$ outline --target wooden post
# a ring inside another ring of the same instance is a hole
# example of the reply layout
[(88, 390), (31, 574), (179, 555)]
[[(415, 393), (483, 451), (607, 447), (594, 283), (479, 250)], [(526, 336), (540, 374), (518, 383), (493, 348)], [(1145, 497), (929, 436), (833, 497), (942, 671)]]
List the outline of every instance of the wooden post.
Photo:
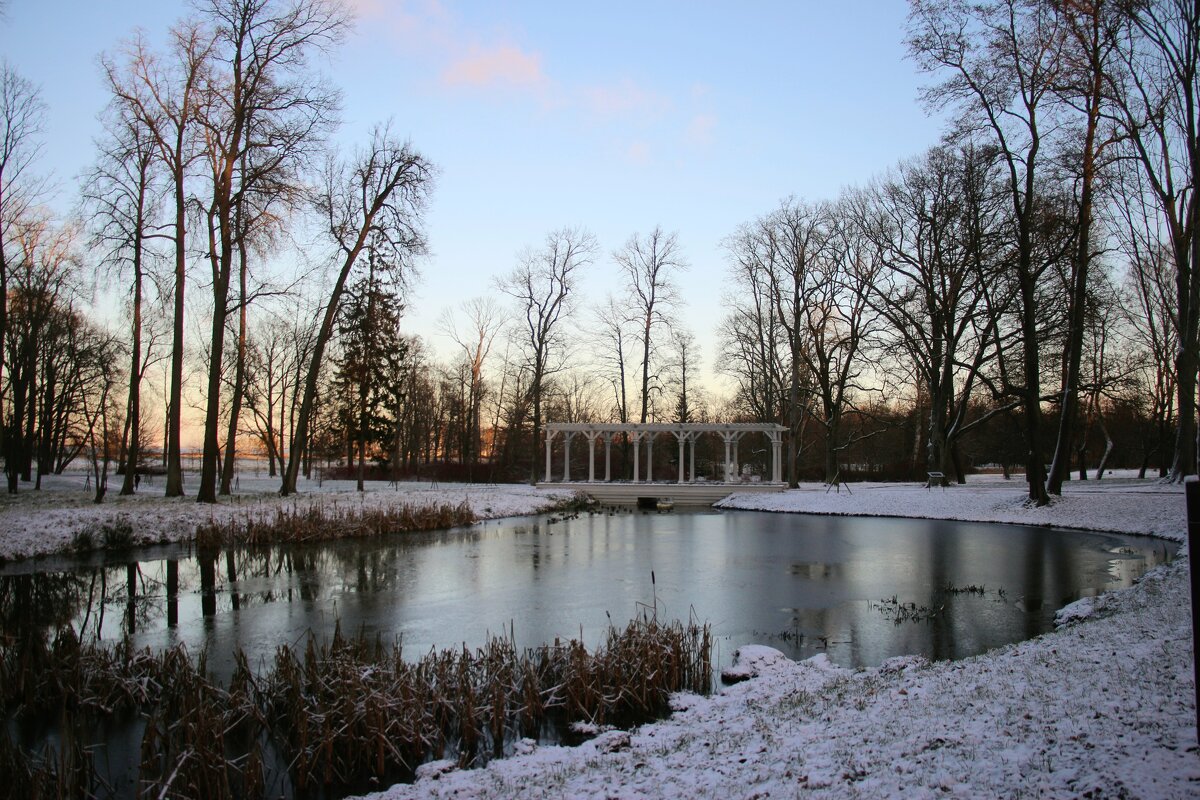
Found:
[(1200, 637), (1200, 556), (1198, 552), (1200, 548), (1200, 478), (1189, 476), (1186, 480), (1185, 487), (1188, 524), (1188, 548), (1194, 660), (1194, 687), (1196, 704), (1197, 736), (1200, 742), (1200, 652), (1197, 648)]

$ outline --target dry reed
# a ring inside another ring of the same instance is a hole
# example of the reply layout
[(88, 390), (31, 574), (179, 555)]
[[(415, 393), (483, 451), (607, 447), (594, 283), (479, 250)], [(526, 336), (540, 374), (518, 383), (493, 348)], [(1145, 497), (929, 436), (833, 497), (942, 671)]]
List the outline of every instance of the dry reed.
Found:
[(391, 534), (442, 529), (471, 524), (478, 519), (466, 501), (457, 505), (445, 504), (416, 505), (402, 504), (385, 508), (366, 508), (317, 503), (303, 507), (296, 505), (274, 509), (274, 514), (236, 517), (223, 523), (211, 522), (197, 527), (196, 542), (200, 547), (216, 547), (237, 544), (271, 544), (279, 542), (311, 542), (347, 538), (373, 537)]
[[(63, 742), (84, 741), (101, 719), (120, 714), (145, 720), (137, 774), (138, 797), (249, 798), (277, 795), (285, 783), (297, 797), (338, 796), (410, 778), (419, 764), (429, 759), (453, 757), (466, 767), (500, 756), (523, 735), (564, 739), (572, 722), (629, 725), (668, 714), (670, 693), (678, 691), (708, 692), (712, 682), (711, 635), (708, 626), (661, 623), (647, 614), (620, 630), (612, 628), (594, 653), (577, 641), (519, 650), (512, 637), (495, 637), (473, 652), (465, 647), (430, 651), (414, 663), (403, 658), (401, 646), (342, 634), (339, 628), (327, 644), (310, 638), (302, 650), (281, 645), (269, 670), (256, 678), (241, 654), (227, 688), (208, 678), (204, 657), (193, 660), (181, 646), (155, 654), (123, 644), (110, 648), (82, 644), (68, 631), (52, 642), (37, 639), (0, 646), (0, 695), (8, 717), (58, 712), (73, 729), (59, 732)], [(99, 781), (85, 751), (77, 747), (32, 754), (0, 736), (0, 770), (22, 777), (30, 797), (88, 796)]]

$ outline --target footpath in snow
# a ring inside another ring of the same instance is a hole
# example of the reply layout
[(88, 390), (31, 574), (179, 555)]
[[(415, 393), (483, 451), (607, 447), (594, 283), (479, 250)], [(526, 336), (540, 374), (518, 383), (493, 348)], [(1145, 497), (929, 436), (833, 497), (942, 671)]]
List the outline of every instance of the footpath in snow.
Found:
[[(523, 744), (520, 755), (492, 762), (484, 769), (459, 771), (442, 762), (424, 766), (417, 784), (392, 787), (374, 798), (629, 798), (906, 797), (1190, 798), (1200, 796), (1200, 752), (1197, 748), (1186, 557), (1149, 572), (1134, 588), (1074, 603), (1062, 612), (1058, 631), (959, 662), (932, 663), (913, 657), (893, 659), (873, 670), (842, 670), (822, 656), (796, 663), (767, 647), (742, 647), (737, 666), (751, 678), (710, 697), (677, 695), (672, 718), (630, 732), (610, 731), (576, 748)], [(1182, 488), (1126, 479), (1070, 484), (1064, 496), (1043, 510), (1024, 507), (1022, 483), (981, 480), (942, 491), (897, 485), (855, 485), (839, 493), (815, 486), (775, 495), (745, 495), (725, 501), (724, 507), (797, 512), (905, 516), (1022, 523), (1154, 535), (1181, 541), (1186, 528)]]

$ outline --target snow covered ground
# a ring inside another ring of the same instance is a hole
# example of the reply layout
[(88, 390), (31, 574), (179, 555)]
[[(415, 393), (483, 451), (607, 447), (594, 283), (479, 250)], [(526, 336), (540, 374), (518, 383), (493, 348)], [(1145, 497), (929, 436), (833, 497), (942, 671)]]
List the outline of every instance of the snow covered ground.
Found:
[(998, 475), (970, 475), (966, 485), (927, 489), (913, 484), (885, 483), (852, 484), (828, 491), (823, 484), (804, 485), (801, 489), (780, 493), (735, 495), (718, 505), (727, 508), (843, 515), (892, 516), (1012, 523), (1152, 535), (1182, 541), (1187, 529), (1183, 487), (1135, 478), (1136, 471), (1118, 471), (1102, 480), (1072, 481), (1064, 485), (1064, 495), (1045, 508), (1030, 507), (1025, 503), (1026, 485), (1020, 476), (1007, 481)]
[(250, 474), (240, 476), (236, 493), (214, 505), (195, 503), (195, 474), (185, 473), (185, 497), (163, 498), (163, 477), (143, 481), (137, 495), (119, 497), (120, 480), (110, 478), (109, 491), (103, 504), (92, 503), (94, 492), (85, 486), (88, 478), (82, 473), (43, 477), (43, 488), (38, 492), (23, 483), (17, 495), (0, 494), (0, 559), (28, 558), (70, 549), (78, 533), (90, 530), (96, 543), (103, 542), (103, 527), (123, 523), (132, 529), (132, 544), (146, 544), (190, 541), (198, 525), (242, 515), (274, 515), (276, 508), (322, 504), (328, 508), (362, 507), (375, 508), (404, 504), (421, 505), (467, 502), (479, 518), (495, 518), (536, 513), (573, 496), (571, 491), (540, 489), (522, 484), (432, 484), (428, 481), (398, 483), (368, 482), (364, 493), (355, 492), (355, 481), (298, 481), (299, 494), (285, 499), (278, 496), (279, 479)]
[[(929, 663), (919, 658), (896, 658), (875, 669), (854, 672), (839, 668), (822, 656), (794, 663), (768, 647), (742, 647), (738, 664), (753, 677), (712, 697), (677, 696), (672, 718), (628, 733), (612, 730), (577, 748), (524, 746), (523, 753), (478, 770), (456, 771), (444, 762), (425, 766), (416, 785), (392, 787), (375, 798), (587, 798), (948, 797), (1179, 798), (1200, 796), (1200, 753), (1197, 742), (1186, 557), (1148, 573), (1134, 588), (1071, 604), (1058, 631), (960, 662)], [(1073, 482), (1049, 508), (1030, 509), (1022, 505), (1023, 483), (985, 477), (942, 491), (902, 485), (855, 485), (839, 493), (812, 486), (776, 495), (748, 495), (727, 500), (726, 507), (824, 513), (930, 517), (1009, 522), (1148, 534), (1181, 540), (1187, 530), (1182, 489), (1118, 475), (1100, 482)]]
[[(742, 647), (738, 667), (751, 678), (710, 697), (678, 695), (672, 718), (628, 732), (610, 731), (577, 748), (521, 744), (518, 755), (477, 770), (459, 771), (442, 762), (425, 766), (416, 785), (395, 786), (375, 798), (512, 798), (1021, 797), (1198, 797), (1200, 790), (1186, 557), (1153, 571), (1131, 589), (1081, 601), (1064, 610), (1059, 631), (959, 662), (928, 663), (918, 658), (894, 659), (873, 670), (843, 670), (823, 656), (797, 663), (766, 647)], [(189, 539), (198, 523), (235, 514), (271, 513), (280, 503), (379, 504), (467, 501), (483, 517), (532, 513), (570, 494), (522, 486), (380, 485), (360, 496), (349, 482), (304, 485), (299, 498), (278, 499), (276, 480), (243, 476), (236, 496), (213, 507), (161, 496), (161, 478), (135, 498), (115, 497), (95, 506), (82, 475), (48, 479), (43, 491), (0, 497), (0, 556), (13, 559), (69, 548), (76, 532), (122, 519), (132, 525), (135, 542)], [(1118, 473), (1101, 481), (1071, 482), (1063, 497), (1044, 509), (1026, 508), (1022, 482), (979, 475), (964, 486), (927, 490), (915, 484), (856, 484), (837, 493), (815, 484), (781, 494), (736, 496), (725, 507), (813, 513), (902, 516), (1008, 522), (1145, 534), (1182, 541), (1186, 528), (1183, 489)]]

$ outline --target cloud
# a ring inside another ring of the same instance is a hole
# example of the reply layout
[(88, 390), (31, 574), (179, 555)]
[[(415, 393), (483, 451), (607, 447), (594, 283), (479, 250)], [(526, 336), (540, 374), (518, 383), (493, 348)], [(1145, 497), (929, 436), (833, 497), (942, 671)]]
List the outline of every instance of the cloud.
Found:
[(717, 124), (717, 118), (714, 114), (706, 113), (700, 113), (693, 116), (685, 129), (685, 140), (689, 145), (699, 148), (706, 148), (712, 145), (714, 140), (713, 132)]
[(651, 160), (650, 147), (645, 141), (634, 141), (626, 148), (625, 157), (634, 164), (641, 166), (645, 166), (649, 164)]
[(542, 69), (540, 54), (527, 52), (514, 45), (503, 44), (489, 47), (471, 46), (466, 54), (451, 62), (442, 72), (441, 81), (445, 86), (476, 88), (500, 88), (505, 87), (540, 90), (548, 86), (548, 80)]
[(349, 0), (347, 4), (356, 17), (360, 18), (376, 18), (383, 17), (387, 9), (383, 0)]
[(456, 21), (439, 0), (349, 0), (349, 4), (356, 14), (360, 28), (376, 33), (382, 32), (391, 37), (408, 52), (424, 52), (452, 47), (458, 25)]
[(495, 32), (475, 29), (439, 0), (349, 0), (357, 9), (362, 24), (385, 31), (404, 54), (423, 61), (439, 87), (458, 89), (487, 89), (508, 88), (544, 94), (551, 84), (543, 68), (542, 55), (537, 51), (512, 43), (509, 37)]
[(614, 116), (630, 114), (646, 114), (657, 115), (669, 109), (671, 105), (669, 99), (650, 90), (645, 89), (629, 79), (625, 79), (616, 84), (585, 87), (581, 90), (584, 105), (594, 113), (603, 116)]

